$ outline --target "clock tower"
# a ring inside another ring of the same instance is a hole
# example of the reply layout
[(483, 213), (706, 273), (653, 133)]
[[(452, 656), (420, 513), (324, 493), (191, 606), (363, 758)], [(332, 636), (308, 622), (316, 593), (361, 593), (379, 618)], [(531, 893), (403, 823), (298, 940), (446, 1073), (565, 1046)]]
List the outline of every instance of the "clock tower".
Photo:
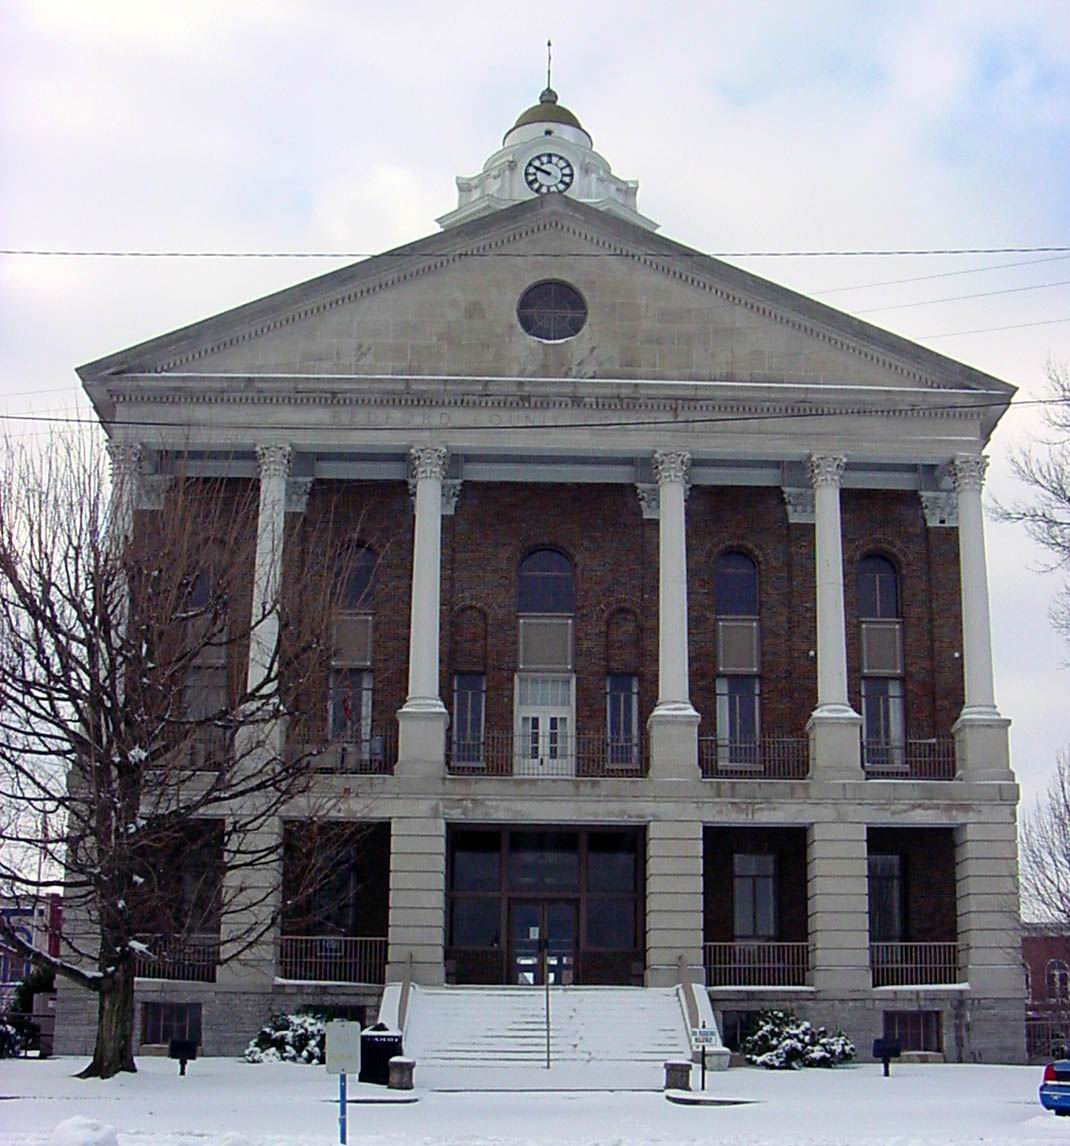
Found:
[(564, 194), (652, 231), (657, 229), (657, 224), (636, 210), (637, 181), (620, 179), (612, 173), (609, 163), (594, 150), (591, 137), (573, 113), (559, 103), (557, 93), (548, 86), (542, 93), (538, 103), (524, 111), (503, 138), (502, 147), (488, 158), (481, 172), (471, 177), (457, 177), (458, 207), (437, 220), (443, 230), (537, 196)]

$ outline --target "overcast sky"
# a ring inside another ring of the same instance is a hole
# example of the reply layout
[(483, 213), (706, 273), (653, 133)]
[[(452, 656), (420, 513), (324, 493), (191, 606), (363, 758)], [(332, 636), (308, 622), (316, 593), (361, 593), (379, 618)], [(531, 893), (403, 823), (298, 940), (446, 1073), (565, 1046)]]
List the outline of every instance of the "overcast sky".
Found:
[[(456, 206), (455, 176), (474, 174), (545, 84), (545, 39), (554, 38), (554, 86), (620, 176), (640, 180), (639, 207), (670, 237), (709, 252), (1070, 245), (1070, 1), (722, 3), (413, 3), (154, 0), (6, 0), (1, 8), (0, 248), (377, 252), (435, 231), (434, 217)], [(330, 261), (0, 258), (0, 412), (84, 412), (74, 366), (341, 264)], [(882, 258), (736, 258), (746, 267), (1014, 383), (1024, 398), (1041, 395), (1047, 358), (1070, 363), (1070, 257), (1064, 253)], [(1028, 804), (1046, 783), (1058, 749), (1070, 743), (1070, 650), (1052, 633), (1046, 613), (1056, 582), (1035, 570), (1044, 559), (1015, 528), (988, 522), (998, 701), (1013, 724), (1013, 758)], [(1018, 496), (1006, 459), (1040, 429), (1035, 407), (1007, 414), (991, 443), (990, 496)], [(40, 434), (42, 426), (8, 422), (13, 434)]]

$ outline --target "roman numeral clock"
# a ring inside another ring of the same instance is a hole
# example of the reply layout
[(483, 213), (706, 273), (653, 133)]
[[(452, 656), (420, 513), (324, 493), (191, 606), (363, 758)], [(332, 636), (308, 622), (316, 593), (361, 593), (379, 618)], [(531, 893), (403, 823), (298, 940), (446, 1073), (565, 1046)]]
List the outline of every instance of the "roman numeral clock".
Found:
[(524, 178), (528, 187), (536, 194), (563, 193), (571, 186), (574, 178), (574, 170), (572, 164), (562, 156), (551, 152), (545, 152), (531, 158), (524, 167)]

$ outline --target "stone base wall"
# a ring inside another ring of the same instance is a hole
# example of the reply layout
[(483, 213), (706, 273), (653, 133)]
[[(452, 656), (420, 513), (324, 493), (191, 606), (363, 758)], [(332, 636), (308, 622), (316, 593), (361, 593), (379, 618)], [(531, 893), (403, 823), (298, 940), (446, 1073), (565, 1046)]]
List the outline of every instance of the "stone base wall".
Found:
[(744, 995), (732, 996), (719, 991), (710, 993), (719, 1028), (723, 1030), (724, 1011), (755, 1011), (774, 1008), (790, 1010), (817, 1026), (843, 1030), (855, 1045), (859, 1062), (870, 1062), (873, 1040), (883, 1036), (884, 1011), (939, 1011), (942, 1019), (942, 1046), (946, 1062), (1019, 1064), (1026, 1062), (1024, 1010), (1017, 1000), (973, 997), (963, 992), (904, 991), (869, 999), (825, 999), (789, 992), (781, 996), (763, 992), (760, 998)]
[[(259, 1029), (273, 1014), (333, 1006), (365, 1006), (367, 1023), (376, 1021), (383, 987), (364, 985), (355, 986), (278, 984), (269, 992), (221, 990), (217, 985), (161, 981), (139, 982), (135, 995), (135, 1054), (140, 1050), (142, 1004), (146, 1002), (202, 1003), (202, 1054), (206, 1056), (240, 1056)], [(55, 1054), (92, 1055), (95, 1038), (97, 1003), (96, 996), (72, 985), (62, 984), (58, 992)]]

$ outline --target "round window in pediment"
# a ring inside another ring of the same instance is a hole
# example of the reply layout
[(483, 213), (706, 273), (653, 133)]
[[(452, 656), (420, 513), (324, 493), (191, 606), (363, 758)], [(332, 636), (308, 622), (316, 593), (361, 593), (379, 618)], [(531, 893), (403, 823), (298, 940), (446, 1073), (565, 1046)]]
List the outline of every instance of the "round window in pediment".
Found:
[(517, 318), (523, 330), (532, 337), (546, 342), (560, 342), (576, 336), (584, 327), (588, 313), (586, 304), (582, 296), (573, 286), (561, 281), (551, 280), (538, 283), (528, 288), (521, 297), (517, 306)]

